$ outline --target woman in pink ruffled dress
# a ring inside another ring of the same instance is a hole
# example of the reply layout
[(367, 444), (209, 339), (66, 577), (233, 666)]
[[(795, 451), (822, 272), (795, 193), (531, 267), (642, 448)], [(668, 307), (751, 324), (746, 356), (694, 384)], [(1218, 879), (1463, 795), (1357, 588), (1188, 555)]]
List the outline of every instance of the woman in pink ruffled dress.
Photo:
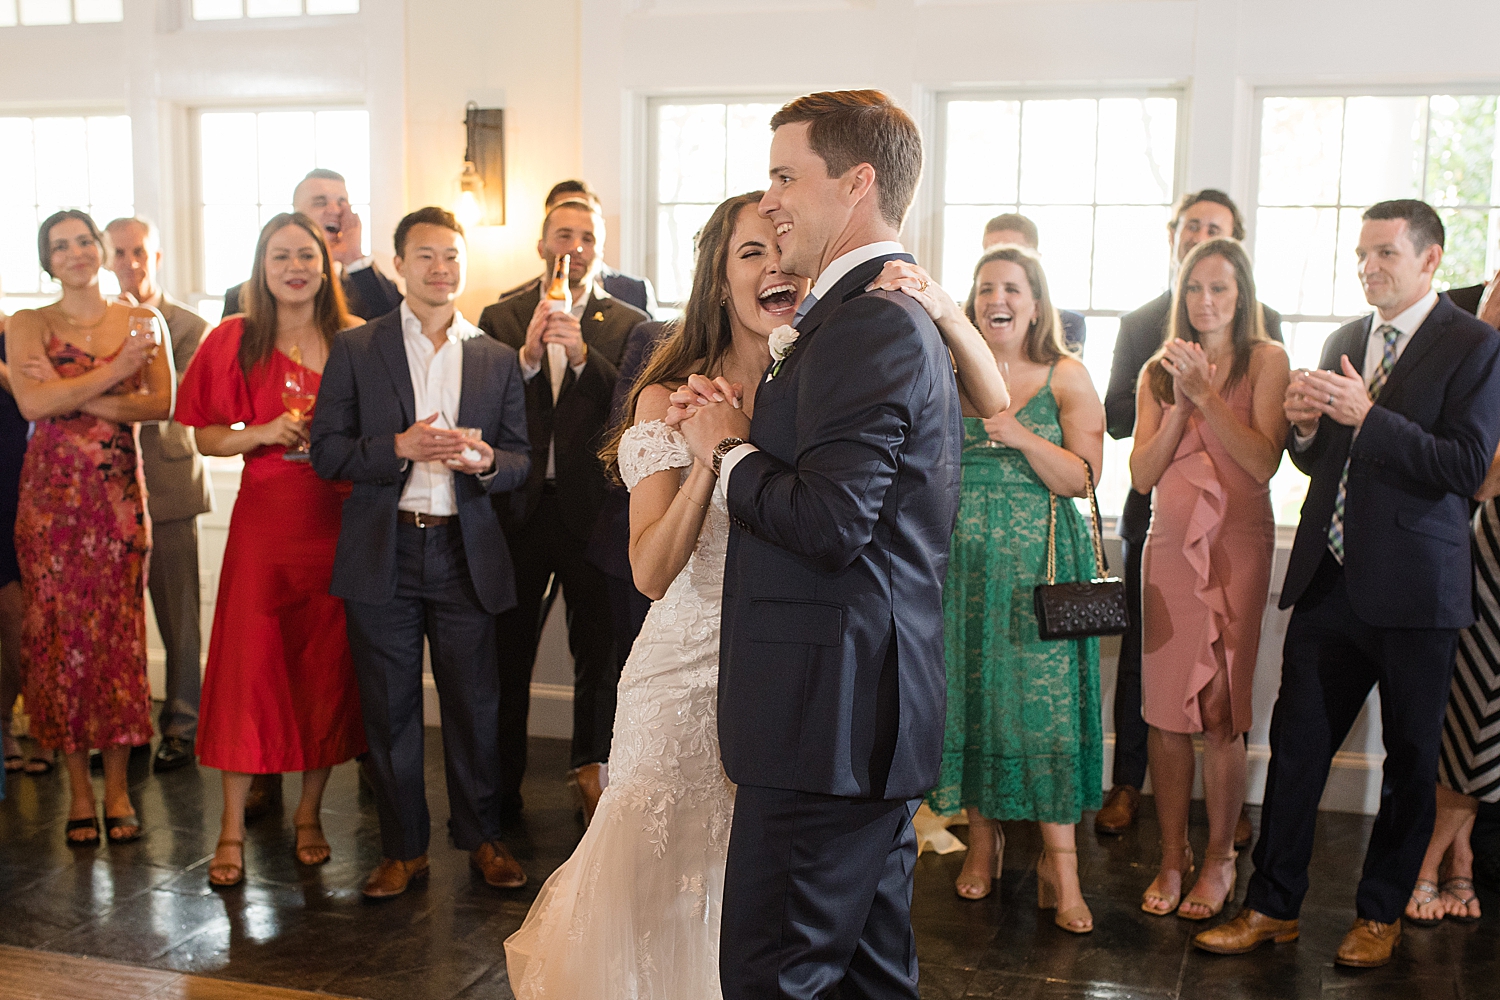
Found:
[[(1264, 332), (1248, 256), (1237, 240), (1217, 239), (1199, 244), (1180, 267), (1166, 342), (1141, 373), (1131, 468), (1134, 489), (1155, 492), (1153, 521), (1143, 553), (1143, 717), (1149, 725), (1149, 762), (1162, 838), (1162, 868), (1142, 898), (1144, 912), (1201, 921), (1216, 915), (1233, 894), (1236, 873), (1233, 837), (1247, 786), (1244, 735), (1251, 726), (1253, 678), (1276, 534), (1267, 484), (1279, 465), (1288, 427), (1281, 406), (1290, 375), (1287, 355)], [(1192, 734), (1202, 734), (1209, 838), (1201, 875), (1185, 900), (1182, 880), (1195, 868), (1186, 830), (1196, 763)]]

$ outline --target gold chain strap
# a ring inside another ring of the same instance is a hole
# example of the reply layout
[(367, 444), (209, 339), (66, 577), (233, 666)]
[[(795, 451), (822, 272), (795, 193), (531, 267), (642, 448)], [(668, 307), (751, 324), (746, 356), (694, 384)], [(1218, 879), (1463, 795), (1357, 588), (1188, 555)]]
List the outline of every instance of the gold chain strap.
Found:
[[(1102, 577), (1107, 568), (1104, 558), (1101, 528), (1101, 521), (1092, 476), (1092, 469), (1087, 461), (1083, 460), (1086, 476), (1086, 488), (1091, 510), (1090, 526), (1092, 544), (1096, 562), (1096, 572)], [(1054, 585), (1056, 566), (1055, 539), (1057, 494), (1049, 490), (1049, 521), (1047, 563), (1047, 585)]]

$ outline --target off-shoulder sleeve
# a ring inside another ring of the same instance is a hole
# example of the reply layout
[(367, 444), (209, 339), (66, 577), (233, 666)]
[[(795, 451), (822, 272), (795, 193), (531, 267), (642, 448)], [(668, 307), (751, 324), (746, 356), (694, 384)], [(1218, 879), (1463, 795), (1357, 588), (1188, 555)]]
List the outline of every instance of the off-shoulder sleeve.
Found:
[(673, 468), (683, 468), (691, 465), (692, 458), (682, 435), (659, 419), (634, 425), (625, 430), (620, 441), (617, 460), (622, 478), (627, 488), (633, 490), (638, 483), (654, 473)]
[(180, 384), (174, 419), (185, 425), (199, 427), (253, 422), (254, 416), (251, 394), (238, 360), (238, 353), (243, 331), (243, 321), (237, 317), (225, 321), (208, 334), (201, 343)]

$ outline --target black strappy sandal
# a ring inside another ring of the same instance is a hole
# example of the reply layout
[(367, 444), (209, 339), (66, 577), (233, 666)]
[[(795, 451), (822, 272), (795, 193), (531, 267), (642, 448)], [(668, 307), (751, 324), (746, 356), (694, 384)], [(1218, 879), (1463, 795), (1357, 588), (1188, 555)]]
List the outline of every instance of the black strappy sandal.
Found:
[[(98, 847), (100, 841), (98, 819), (93, 816), (86, 818), (68, 820), (65, 826), (65, 841), (70, 848)], [(72, 832), (86, 829), (92, 831), (93, 836), (80, 839), (76, 839), (69, 836)]]
[[(125, 816), (117, 817), (105, 817), (106, 834), (111, 844), (116, 845), (127, 844), (138, 840), (144, 835), (140, 820), (134, 812)], [(115, 836), (115, 830), (134, 828), (134, 833), (119, 836)]]

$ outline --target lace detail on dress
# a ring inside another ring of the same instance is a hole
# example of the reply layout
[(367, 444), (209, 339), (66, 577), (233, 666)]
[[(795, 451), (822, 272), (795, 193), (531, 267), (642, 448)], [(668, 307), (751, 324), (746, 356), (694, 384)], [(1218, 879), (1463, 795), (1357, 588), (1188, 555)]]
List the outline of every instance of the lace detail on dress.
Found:
[[(728, 509), (715, 490), (694, 551), (661, 600), (654, 603), (620, 676), (609, 780), (594, 817), (573, 856), (549, 878), (521, 929), (505, 943), (511, 987), (519, 1000), (589, 997), (601, 1000), (712, 1000), (721, 996), (718, 980), (718, 938), (734, 789), (722, 770), (717, 732), (717, 672), (724, 568), (729, 530)], [(619, 462), (622, 477), (631, 489), (650, 474), (692, 464), (684, 439), (660, 420), (628, 427), (620, 441)]]
[(682, 435), (661, 420), (653, 420), (634, 425), (625, 430), (619, 443), (618, 460), (621, 476), (627, 488), (633, 490), (640, 481), (657, 472), (672, 468), (684, 468), (691, 465), (692, 459)]

